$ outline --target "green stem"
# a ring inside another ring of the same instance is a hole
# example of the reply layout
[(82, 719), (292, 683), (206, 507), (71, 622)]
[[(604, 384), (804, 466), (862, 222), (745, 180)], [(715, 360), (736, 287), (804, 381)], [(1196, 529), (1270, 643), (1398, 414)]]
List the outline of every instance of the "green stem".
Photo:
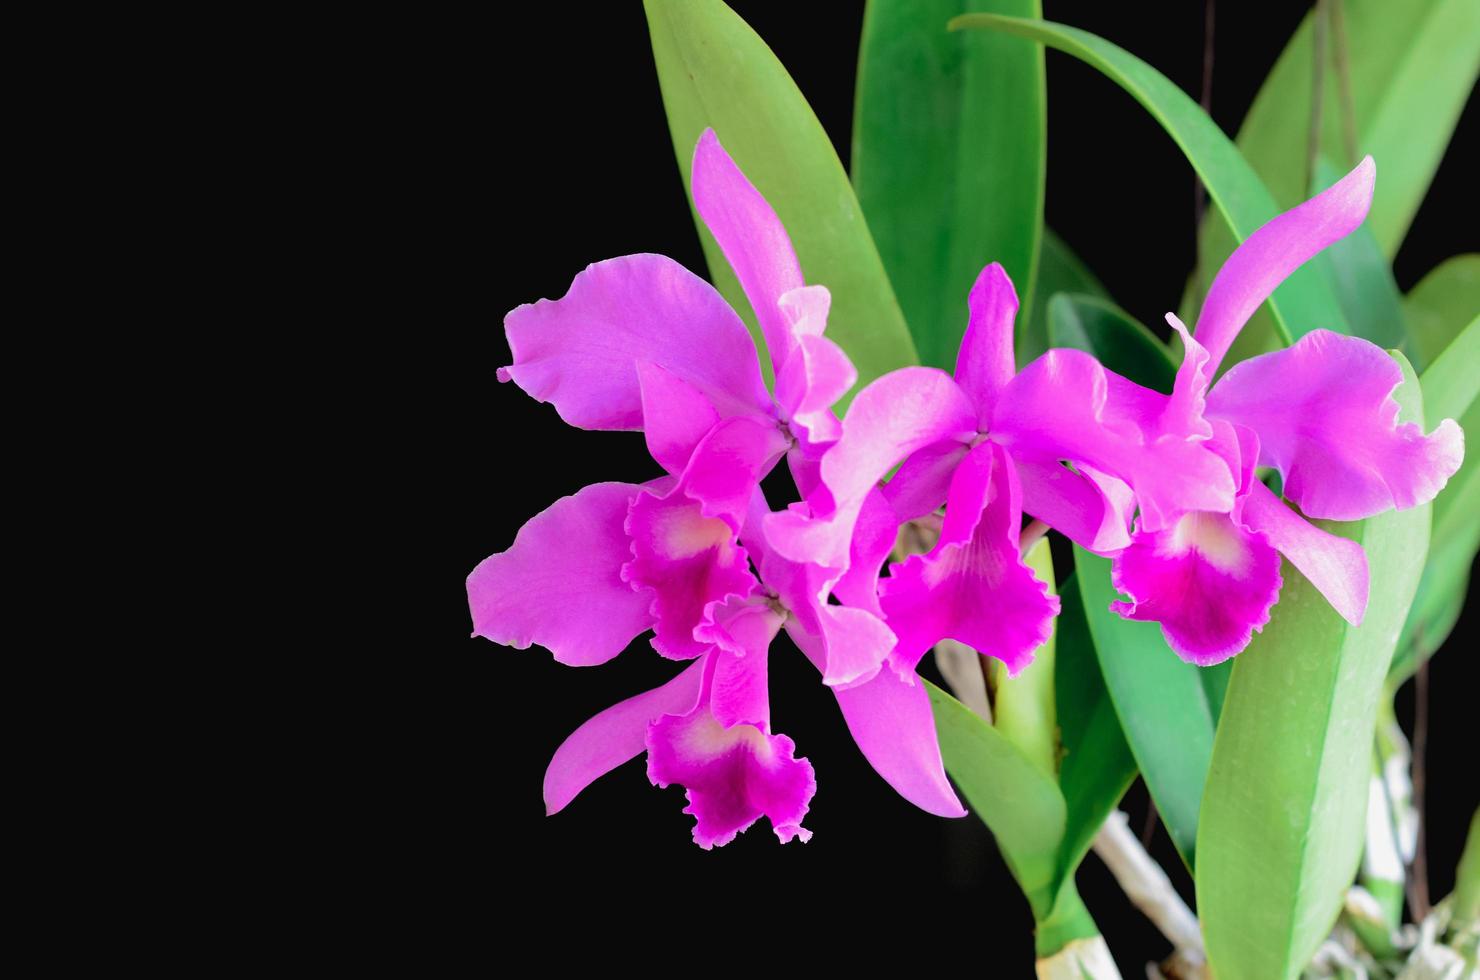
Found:
[(1049, 914), (1037, 923), (1035, 934), (1035, 944), (1037, 956), (1043, 958), (1054, 955), (1073, 940), (1094, 938), (1099, 935), (1099, 930), (1079, 895), (1072, 877), (1065, 881)]
[(1457, 882), (1454, 903), (1455, 921), (1462, 926), (1480, 923), (1480, 808), (1472, 818), (1466, 845), (1459, 864), (1456, 876)]

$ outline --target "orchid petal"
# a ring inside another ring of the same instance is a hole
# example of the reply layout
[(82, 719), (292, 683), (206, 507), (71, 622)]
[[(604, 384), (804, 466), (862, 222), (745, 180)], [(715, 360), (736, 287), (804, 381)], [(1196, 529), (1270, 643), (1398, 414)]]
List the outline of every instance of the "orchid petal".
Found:
[(665, 369), (643, 360), (637, 366), (645, 424), (644, 436), (650, 455), (669, 473), (675, 475), (682, 473), (697, 446), (719, 420), (719, 414), (699, 390)]
[(643, 492), (632, 503), (625, 526), (631, 538), (631, 560), (622, 567), (622, 578), (649, 596), (656, 629), (652, 645), (663, 657), (686, 659), (701, 655), (709, 646), (693, 637), (709, 603), (734, 595), (748, 595), (756, 585), (746, 553), (736, 538), (759, 479), (784, 451), (785, 440), (774, 424), (737, 416), (720, 422), (700, 443), (675, 486), (665, 494)]
[(1240, 652), (1267, 623), (1282, 584), (1279, 555), (1262, 533), (1250, 531), (1222, 513), (1196, 512), (1183, 515), (1171, 529), (1155, 532), (1138, 531), (1131, 544), (1112, 561), (1112, 584), (1132, 599), (1112, 603), (1110, 608), (1127, 619), (1159, 622), (1168, 644), (1183, 659), (1203, 667), (1218, 663)]
[(867, 386), (854, 400), (843, 423), (843, 436), (824, 455), (821, 466), (822, 484), (810, 494), (805, 505), (768, 517), (763, 527), (772, 547), (792, 560), (811, 562), (838, 570), (846, 568), (855, 522), (868, 494), (896, 463), (923, 447), (948, 439), (968, 440), (975, 433), (976, 413), (968, 398), (950, 377), (935, 369), (912, 367), (889, 373)]
[(1165, 433), (1187, 434), (1202, 438), (1212, 437), (1211, 426), (1204, 417), (1207, 390), (1211, 376), (1208, 369), (1209, 353), (1189, 332), (1180, 319), (1169, 312), (1165, 319), (1181, 339), (1184, 347), (1184, 357), (1176, 375), (1172, 394), (1168, 399), (1162, 418), (1161, 431)]
[(1214, 376), (1227, 350), (1251, 315), (1291, 273), (1319, 252), (1356, 229), (1366, 217), (1372, 198), (1376, 168), (1369, 155), (1341, 180), (1313, 198), (1267, 222), (1246, 239), (1221, 267), (1207, 293), (1194, 332), (1211, 357), (1205, 368), (1209, 378)]
[(1208, 414), (1241, 424), (1259, 433), (1261, 464), (1279, 468), (1284, 478), (1284, 494), (1309, 517), (1342, 520), (1362, 520), (1392, 508), (1407, 509), (1432, 500), (1459, 466), (1463, 456), (1463, 435), (1454, 420), (1445, 420), (1427, 437), (1416, 423), (1398, 424), (1399, 406), (1392, 393), (1402, 380), (1401, 369), (1384, 351), (1365, 340), (1318, 329), (1289, 348), (1255, 357), (1234, 365), (1214, 387), (1208, 399)]
[(716, 720), (727, 729), (740, 724), (755, 726), (763, 731), (770, 731), (769, 704), (767, 690), (767, 665), (769, 648), (786, 616), (762, 600), (731, 597), (721, 603), (712, 604), (704, 623), (694, 632), (697, 638), (714, 643), (717, 648), (709, 655), (714, 661), (714, 672), (711, 680), (710, 709)]
[(1131, 520), (1135, 510), (1135, 499), (1132, 490), (1122, 481), (1080, 464), (1077, 471), (1057, 462), (1014, 461), (1022, 492), (1023, 510), (1088, 550), (1105, 556), (1130, 545)]
[(645, 751), (649, 724), (667, 714), (686, 714), (694, 709), (700, 695), (705, 662), (700, 659), (663, 686), (625, 700), (593, 716), (567, 737), (554, 754), (545, 774), (543, 792), (548, 816), (559, 812), (585, 788), (601, 776)]
[(805, 454), (815, 458), (821, 456), (827, 445), (836, 441), (841, 432), (841, 425), (832, 409), (833, 405), (849, 391), (857, 381), (856, 369), (839, 346), (821, 335), (821, 324), (825, 323), (829, 298), (824, 286), (808, 286), (792, 291), (781, 298), (782, 311), (795, 319), (797, 335), (792, 353), (777, 375), (776, 392), (782, 415), (799, 441)]
[(970, 452), (953, 478), (941, 536), (931, 553), (891, 566), (891, 576), (880, 583), (880, 598), (888, 626), (896, 633), (898, 666), (912, 673), (924, 653), (942, 639), (954, 639), (1005, 663), (1013, 676), (1031, 661), (1033, 652), (1049, 639), (1060, 602), (1021, 560), (1018, 546), (1021, 517), (1019, 490), (1011, 461), (1003, 448), (987, 441)]
[(599, 483), (559, 500), (525, 524), (508, 550), (485, 558), (469, 576), (467, 587), (475, 634), (522, 650), (535, 642), (551, 650), (557, 662), (586, 667), (606, 662), (621, 652), (633, 638), (654, 625), (648, 601), (623, 580), (619, 572), (631, 553), (624, 523), (629, 506), (643, 488), (623, 483)]
[(505, 316), (505, 329), (515, 363), (498, 371), (499, 381), (512, 381), (538, 401), (553, 403), (564, 421), (580, 428), (604, 430), (638, 430), (644, 423), (636, 364), (644, 360), (664, 368), (698, 388), (723, 416), (774, 413), (761, 376), (754, 345), (741, 320), (710, 285), (671, 259), (660, 255), (636, 254), (595, 263), (576, 276), (564, 297), (520, 306)]
[(1022, 370), (1001, 392), (992, 424), (992, 438), (1007, 447), (1017, 462), (1071, 462), (1117, 478), (1130, 485), (1140, 506), (1143, 529), (1159, 530), (1175, 522), (1178, 515), (1191, 510), (1227, 511), (1233, 506), (1234, 481), (1225, 462), (1192, 433), (1164, 433), (1168, 398), (1106, 371), (1093, 357), (1078, 350), (1054, 349)]
[(844, 605), (865, 610), (882, 620), (883, 614), (878, 599), (877, 590), (880, 573), (897, 540), (900, 521), (894, 509), (881, 491), (876, 489), (869, 493), (860, 511), (851, 545), (848, 569), (833, 587), (833, 592)]
[(906, 682), (893, 670), (882, 670), (869, 682), (848, 689), (833, 689), (852, 737), (869, 763), (902, 797), (928, 813), (944, 817), (959, 817), (967, 815), (945, 775), (928, 694), (924, 684)]
[(1242, 514), (1244, 523), (1252, 530), (1258, 531), (1306, 577), (1342, 617), (1354, 625), (1361, 625), (1369, 596), (1369, 568), (1364, 548), (1358, 543), (1322, 530), (1309, 523), (1279, 499), (1261, 483), (1256, 482), (1251, 485)]
[(696, 144), (691, 170), (691, 187), (696, 208), (733, 269), (757, 317), (777, 376), (789, 357), (794, 343), (789, 322), (778, 305), (782, 295), (805, 284), (790, 238), (775, 211), (734, 162), (711, 129), (706, 129)]
[(986, 266), (979, 275), (968, 296), (968, 325), (959, 348), (954, 378), (978, 408), (979, 429), (986, 431), (998, 395), (1016, 372), (1013, 343), (1015, 318), (1019, 307), (1019, 302), (1012, 282), (1000, 264), (994, 262)]

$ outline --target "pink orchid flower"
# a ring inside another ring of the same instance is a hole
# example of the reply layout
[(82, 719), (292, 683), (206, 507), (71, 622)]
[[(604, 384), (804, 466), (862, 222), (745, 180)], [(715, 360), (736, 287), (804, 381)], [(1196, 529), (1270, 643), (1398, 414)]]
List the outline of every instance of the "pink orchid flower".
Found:
[(820, 478), (801, 503), (765, 519), (766, 536), (773, 550), (791, 560), (811, 562), (835, 570), (850, 570), (877, 482), (900, 461), (904, 463), (882, 492), (900, 522), (946, 507), (940, 538), (931, 552), (892, 566), (890, 577), (878, 583), (880, 609), (898, 644), (878, 656), (907, 682), (926, 651), (945, 638), (955, 639), (1019, 672), (1049, 635), (1059, 602), (1020, 559), (1020, 526), (1024, 511), (1094, 550), (1113, 552), (1130, 544), (1130, 520), (1136, 508), (1151, 526), (1165, 526), (1189, 510), (1230, 508), (1236, 487), (1227, 462), (1205, 432), (1187, 433), (1181, 422), (1199, 406), (1153, 404), (1152, 393), (1104, 369), (1093, 357), (1075, 350), (1053, 350), (1016, 373), (1012, 337), (1018, 301), (1011, 282), (999, 264), (986, 266), (968, 297), (969, 319), (953, 376), (931, 368), (906, 368), (884, 376), (859, 393), (843, 421), (841, 438), (821, 457)]
[[(546, 809), (556, 813), (597, 777), (646, 750), (651, 781), (686, 786), (696, 842), (705, 848), (725, 843), (763, 815), (783, 841), (811, 836), (800, 824), (816, 785), (809, 762), (795, 757), (791, 739), (771, 732), (765, 669), (770, 641), (784, 623), (835, 688), (845, 719), (867, 759), (904, 795), (935, 814), (965, 815), (944, 774), (924, 688), (850, 668), (853, 649), (888, 652), (896, 638), (881, 622), (873, 585), (898, 523), (880, 494), (872, 495), (857, 565), (875, 572), (836, 573), (772, 555), (758, 533), (742, 533), (749, 518), (766, 513), (759, 483), (784, 454), (801, 484), (814, 482), (820, 457), (841, 432), (830, 406), (856, 382), (856, 373), (841, 349), (823, 336), (830, 298), (824, 287), (805, 285), (791, 242), (773, 210), (707, 130), (696, 146), (691, 179), (696, 206), (735, 271), (760, 324), (776, 377), (776, 399), (766, 393), (752, 342), (739, 318), (710, 285), (661, 255), (633, 255), (594, 264), (575, 278), (565, 298), (518, 307), (504, 321), (515, 363), (499, 372), (581, 429), (642, 429), (650, 454), (669, 474), (645, 485), (598, 483), (558, 502), (523, 526), (511, 548), (482, 562), (467, 580), (475, 634), (521, 648), (539, 642), (567, 665), (595, 665), (611, 659), (648, 628), (661, 656), (696, 662), (667, 684), (602, 711), (574, 732), (557, 751), (545, 776)], [(862, 596), (864, 609), (829, 603), (832, 594)]]
[(1453, 419), (1443, 420), (1428, 437), (1413, 423), (1399, 424), (1394, 390), (1402, 381), (1401, 370), (1382, 349), (1364, 339), (1314, 329), (1287, 349), (1254, 357), (1232, 367), (1209, 391), (1209, 382), (1243, 324), (1285, 278), (1312, 256), (1357, 228), (1366, 217), (1373, 193), (1375, 168), (1370, 156), (1334, 186), (1264, 225), (1235, 250), (1214, 279), (1191, 338), (1176, 316), (1167, 316), (1188, 350), (1178, 382), (1191, 378), (1182, 396), (1200, 405), (1239, 478), (1233, 507), (1195, 510), (1157, 528), (1143, 523), (1113, 562), (1113, 583), (1130, 598), (1111, 607), (1127, 618), (1160, 622), (1169, 645), (1184, 659), (1206, 666), (1236, 655), (1267, 622), (1282, 585), (1280, 555), (1287, 557), (1350, 623), (1361, 624), (1370, 588), (1366, 556), (1360, 545), (1317, 528), (1285, 504), (1253, 475), (1256, 464), (1281, 473), (1285, 497), (1307, 517), (1350, 521), (1424, 504), (1438, 493), (1463, 460), (1463, 434)]

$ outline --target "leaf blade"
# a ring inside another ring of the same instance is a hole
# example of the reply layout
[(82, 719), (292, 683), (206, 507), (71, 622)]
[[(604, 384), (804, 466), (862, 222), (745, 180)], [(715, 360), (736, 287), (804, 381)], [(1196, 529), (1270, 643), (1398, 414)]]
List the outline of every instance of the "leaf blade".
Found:
[[(1228, 979), (1296, 977), (1328, 933), (1360, 860), (1377, 707), (1397, 631), (1417, 587), (1427, 541), (1427, 506), (1347, 524), (1323, 523), (1327, 529), (1362, 542), (1374, 573), (1372, 595), (1362, 627), (1350, 627), (1288, 561), (1282, 569), (1285, 583), (1269, 624), (1236, 659), (1214, 748), (1198, 835), (1197, 897), (1210, 959), (1219, 977)], [(1411, 419), (1422, 420), (1422, 402), (1415, 376), (1401, 355), (1396, 355), (1406, 372), (1397, 396)]]
[(1005, 38), (947, 32), (946, 22), (967, 9), (1037, 17), (1039, 0), (871, 0), (866, 9), (860, 50), (852, 163), (854, 184), (924, 363), (950, 370), (964, 330), (967, 292), (986, 263), (1000, 261), (1016, 285), (1025, 315), (1031, 309), (1042, 224), (1045, 170), (1044, 75), (1042, 50), (1025, 49)]
[(1014, 875), (1033, 908), (1035, 919), (1045, 918), (1053, 908), (1056, 859), (1065, 824), (1065, 803), (1054, 781), (1008, 739), (950, 695), (922, 678), (932, 701), (945, 767), (975, 812), (992, 831)]
[(1194, 867), (1200, 805), (1213, 746), (1215, 724), (1214, 711), (1198, 667), (1183, 661), (1169, 648), (1157, 623), (1126, 620), (1108, 609), (1118, 596), (1110, 581), (1110, 561), (1075, 546), (1075, 566), (1086, 617), (1104, 679), (1127, 742), (1169, 834), (1189, 868)]

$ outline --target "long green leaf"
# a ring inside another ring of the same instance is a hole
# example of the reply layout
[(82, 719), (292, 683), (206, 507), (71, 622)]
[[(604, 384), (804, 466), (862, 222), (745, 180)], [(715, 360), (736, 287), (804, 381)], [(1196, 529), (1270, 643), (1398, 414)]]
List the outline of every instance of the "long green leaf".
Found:
[(1050, 344), (1054, 347), (1079, 349), (1096, 355), (1106, 368), (1148, 388), (1166, 393), (1171, 392), (1176, 373), (1176, 366), (1167, 348), (1144, 326), (1111, 302), (1090, 296), (1060, 293), (1048, 298), (1048, 327)]
[(946, 692), (922, 679), (931, 697), (943, 758), (948, 771), (972, 808), (993, 833), (1008, 864), (1033, 909), (1035, 919), (1044, 919), (1054, 907), (1057, 856), (1067, 817), (1064, 800), (1055, 782), (1012, 742)]
[[(670, 130), (686, 187), (694, 147), (703, 129), (711, 126), (743, 171), (775, 209), (790, 236), (808, 282), (826, 284), (832, 295), (829, 335), (845, 349), (858, 369), (860, 385), (890, 370), (916, 361), (914, 346), (852, 188), (825, 131), (787, 72), (763, 41), (720, 0), (645, 0), (651, 40)], [(758, 339), (754, 318), (738, 283), (714, 240), (695, 215), (713, 281), (734, 308), (743, 312)]]
[(1470, 408), (1480, 391), (1480, 311), (1477, 312), (1460, 333), (1423, 373), (1421, 379), (1424, 394), (1426, 415), (1436, 420), (1463, 416)]
[(1019, 324), (1029, 324), (1044, 196), (1045, 108), (1043, 53), (999, 36), (948, 33), (945, 23), (966, 10), (1034, 17), (1040, 13), (1038, 0), (872, 0), (866, 8), (860, 52), (852, 157), (853, 182), (924, 364), (952, 369), (966, 322), (966, 296), (984, 265), (1000, 261), (1017, 287), (1023, 310)]
[(1404, 297), (1404, 309), (1417, 355), (1414, 366), (1422, 371), (1444, 351), (1480, 308), (1480, 253), (1467, 253), (1450, 258), (1431, 271)]
[[(1230, 140), (1188, 95), (1154, 68), (1119, 47), (1088, 32), (1054, 23), (977, 14), (961, 16), (950, 23), (953, 29), (978, 28), (997, 30), (1026, 37), (1070, 54), (1105, 74), (1142, 104), (1174, 140), (1200, 176), (1211, 198), (1237, 240), (1241, 241), (1280, 212), (1272, 196)], [(1287, 343), (1318, 327), (1346, 331), (1345, 319), (1330, 287), (1316, 269), (1307, 266), (1295, 271), (1267, 301), (1281, 335)]]
[[(1273, 980), (1296, 977), (1334, 924), (1361, 854), (1376, 712), (1395, 638), (1417, 586), (1427, 545), (1428, 506), (1348, 524), (1323, 523), (1326, 528), (1363, 543), (1374, 577), (1363, 626), (1349, 626), (1297, 570), (1285, 562), (1283, 588), (1269, 624), (1236, 659), (1213, 752), (1198, 837), (1197, 900), (1211, 964), (1220, 980)], [(1407, 420), (1422, 422), (1422, 399), (1412, 368), (1397, 354), (1407, 379), (1396, 394)]]
[(1194, 862), (1199, 808), (1212, 750), (1217, 713), (1201, 673), (1220, 668), (1199, 668), (1180, 659), (1167, 644), (1157, 623), (1126, 620), (1109, 610), (1110, 603), (1119, 598), (1110, 581), (1110, 561), (1075, 546), (1076, 579), (1104, 680), (1132, 753), (1171, 838), (1190, 868)]
[(1406, 621), (1390, 673), (1390, 683), (1397, 686), (1444, 643), (1456, 623), (1465, 603), (1472, 565), (1480, 545), (1480, 454), (1473, 449), (1480, 427), (1480, 317), (1475, 317), (1420, 377), (1430, 419), (1457, 418), (1470, 443), (1460, 468), (1432, 503), (1432, 543), (1419, 587)]
[(1123, 734), (1097, 660), (1076, 578), (1072, 574), (1060, 591), (1062, 607), (1056, 624), (1057, 654), (1055, 681), (1063, 753), (1058, 779), (1067, 807), (1066, 829), (1057, 867), (1060, 887), (1067, 887), (1101, 825), (1123, 796), (1136, 776), (1136, 762)]
[[(1393, 256), (1429, 186), (1480, 69), (1480, 6), (1469, 0), (1343, 0), (1358, 155), (1372, 154), (1378, 165), (1378, 180), (1369, 221), (1384, 255)], [(1307, 16), (1270, 72), (1238, 133), (1238, 145), (1283, 208), (1301, 201), (1306, 193), (1313, 64), (1313, 16)], [(1331, 159), (1353, 166), (1357, 161), (1347, 159), (1338, 84), (1328, 61), (1320, 150)]]

